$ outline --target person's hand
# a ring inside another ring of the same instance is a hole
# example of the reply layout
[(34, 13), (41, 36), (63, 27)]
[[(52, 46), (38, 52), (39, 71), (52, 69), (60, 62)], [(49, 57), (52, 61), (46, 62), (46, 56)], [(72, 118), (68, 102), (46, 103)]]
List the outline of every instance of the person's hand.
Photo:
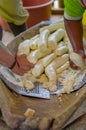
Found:
[[(86, 56), (83, 50), (80, 50), (75, 53), (78, 53), (82, 58), (82, 60), (85, 64), (86, 60)], [(70, 65), (72, 69), (79, 70), (80, 68), (81, 67), (77, 66), (69, 59), (70, 61)]]
[(23, 55), (17, 56), (16, 59), (16, 63), (14, 67), (12, 69), (13, 72), (19, 74), (19, 75), (23, 75), (29, 71), (30, 69), (34, 67), (34, 65), (27, 60), (27, 57), (24, 53)]

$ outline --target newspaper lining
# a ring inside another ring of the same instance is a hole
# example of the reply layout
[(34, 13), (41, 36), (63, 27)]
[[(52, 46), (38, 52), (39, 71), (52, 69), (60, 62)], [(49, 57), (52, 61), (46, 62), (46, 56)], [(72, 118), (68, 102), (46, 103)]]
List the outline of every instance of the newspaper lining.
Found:
[[(62, 87), (61, 85), (58, 81), (57, 83), (57, 87), (58, 86), (60, 87), (56, 90), (58, 91), (52, 92), (48, 91), (48, 90), (43, 88), (42, 85), (43, 84), (37, 83), (35, 84), (36, 86), (32, 91), (28, 92), (26, 92), (25, 88), (24, 88), (20, 79), (18, 78), (21, 76), (17, 77), (16, 77), (14, 73), (12, 73), (12, 71), (5, 67), (1, 66), (0, 69), (0, 76), (2, 80), (6, 83), (9, 88), (22, 95), (34, 97), (43, 98), (50, 99), (50, 95), (55, 94), (62, 94), (63, 85)], [(86, 75), (85, 72), (82, 76), (82, 80), (81, 81), (83, 82), (80, 82), (79, 86), (75, 86), (75, 89), (74, 87), (73, 90), (74, 92), (74, 89), (76, 90), (83, 86), (86, 82), (86, 80), (83, 79), (86, 79)]]

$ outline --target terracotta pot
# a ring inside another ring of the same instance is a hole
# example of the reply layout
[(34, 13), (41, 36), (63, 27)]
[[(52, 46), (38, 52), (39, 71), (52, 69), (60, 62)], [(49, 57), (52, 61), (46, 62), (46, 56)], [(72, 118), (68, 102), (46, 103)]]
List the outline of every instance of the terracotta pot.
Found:
[(42, 21), (46, 20), (50, 20), (51, 14), (51, 6), (54, 0), (23, 0), (23, 4), (26, 10), (28, 10), (28, 11), (30, 15), (26, 23), (27, 23), (27, 26), (30, 27)]

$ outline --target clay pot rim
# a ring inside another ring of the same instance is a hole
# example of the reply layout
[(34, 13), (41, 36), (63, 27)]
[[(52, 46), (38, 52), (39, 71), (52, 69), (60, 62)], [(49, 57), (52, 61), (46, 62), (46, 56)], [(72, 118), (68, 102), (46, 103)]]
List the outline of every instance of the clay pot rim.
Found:
[(36, 9), (47, 6), (48, 5), (52, 4), (54, 0), (50, 0), (50, 1), (44, 4), (42, 4), (34, 6), (24, 6), (25, 9)]

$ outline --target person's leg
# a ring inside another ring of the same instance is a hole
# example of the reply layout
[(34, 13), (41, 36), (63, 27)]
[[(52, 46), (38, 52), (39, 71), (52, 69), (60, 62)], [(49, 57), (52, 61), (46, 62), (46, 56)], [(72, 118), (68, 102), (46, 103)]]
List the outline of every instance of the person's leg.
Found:
[(8, 0), (0, 0), (0, 15), (4, 20), (5, 18), (5, 20), (9, 25), (15, 36), (26, 30), (26, 25), (25, 24), (28, 18), (29, 14), (27, 10), (23, 7), (23, 1), (21, 0), (9, 0), (9, 3)]
[(0, 40), (2, 40), (3, 30), (1, 24), (0, 27)]
[(19, 35), (21, 33), (27, 29), (26, 24), (25, 23), (21, 25), (16, 25), (12, 23), (8, 23), (10, 27), (10, 28), (15, 36)]

